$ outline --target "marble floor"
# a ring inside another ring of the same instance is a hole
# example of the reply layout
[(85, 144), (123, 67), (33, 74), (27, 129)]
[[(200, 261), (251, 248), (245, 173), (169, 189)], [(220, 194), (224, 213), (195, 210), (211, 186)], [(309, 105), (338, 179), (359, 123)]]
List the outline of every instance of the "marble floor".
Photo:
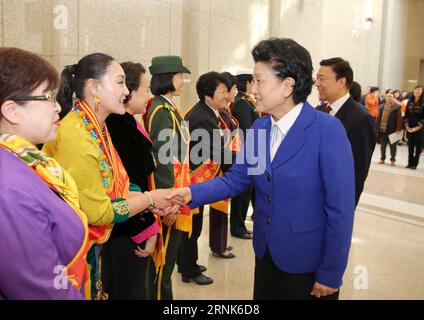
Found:
[[(398, 151), (396, 167), (377, 164), (380, 155), (379, 146), (377, 146), (363, 195), (356, 211), (354, 231), (348, 267), (345, 273), (340, 299), (358, 300), (369, 299), (373, 300), (386, 299), (424, 299), (424, 153), (421, 157), (421, 163), (416, 171), (405, 169), (408, 153), (406, 145), (398, 147)], [(228, 243), (234, 247), (235, 259), (223, 260), (212, 256), (208, 246), (208, 217), (204, 221), (203, 231), (199, 243), (199, 263), (208, 267), (206, 274), (214, 279), (214, 284), (207, 286), (200, 286), (193, 283), (182, 283), (180, 274), (175, 271), (173, 275), (175, 299), (229, 300), (252, 299), (253, 285), (254, 257), (251, 241), (230, 237)], [(251, 219), (247, 217), (247, 227), (252, 229)]]

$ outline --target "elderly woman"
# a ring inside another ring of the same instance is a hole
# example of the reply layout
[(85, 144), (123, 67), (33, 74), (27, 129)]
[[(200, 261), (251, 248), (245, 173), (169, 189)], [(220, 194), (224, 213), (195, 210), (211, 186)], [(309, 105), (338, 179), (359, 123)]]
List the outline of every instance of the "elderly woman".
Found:
[(57, 162), (37, 149), (36, 145), (48, 142), (56, 138), (59, 122), (60, 107), (56, 102), (54, 94), (59, 82), (57, 72), (47, 61), (35, 54), (17, 48), (0, 48), (0, 204), (0, 251), (2, 255), (0, 262), (0, 299), (84, 299), (85, 288), (88, 278), (86, 256), (88, 249), (88, 234), (87, 219), (79, 206), (77, 189), (74, 180)]
[[(243, 92), (238, 93), (238, 82), (237, 78), (228, 72), (221, 73), (226, 80), (226, 85), (229, 93), (228, 98), (229, 107), (224, 111), (219, 111), (228, 128), (232, 131), (237, 130), (234, 141), (238, 144), (233, 150), (238, 152), (242, 143), (243, 144), (239, 135), (240, 127), (238, 119), (241, 119), (243, 123), (243, 133), (245, 133), (247, 129), (249, 129), (258, 116), (251, 101), (249, 97), (244, 95), (245, 89), (247, 85), (247, 81), (244, 82)], [(243, 239), (252, 239), (252, 232), (246, 228), (245, 222), (249, 206), (252, 193), (252, 187), (249, 187), (245, 192), (231, 199), (230, 224), (230, 231), (232, 236)], [(250, 119), (253, 113), (254, 120)], [(237, 96), (238, 98), (236, 103), (235, 101)], [(232, 115), (234, 111), (236, 114)]]
[(173, 191), (173, 196), (184, 197), (192, 208), (241, 194), (252, 182), (257, 193), (253, 242), (256, 258), (254, 288), (254, 299), (306, 299), (315, 298), (337, 299), (348, 258), (352, 232), (355, 201), (353, 156), (344, 128), (338, 120), (315, 110), (306, 100), (312, 89), (312, 60), (308, 51), (291, 39), (272, 38), (259, 43), (252, 52), (255, 63), (253, 91), (259, 112), (265, 112), (269, 115), (256, 121), (248, 135), (242, 156), (223, 177), (219, 177), (204, 183)]

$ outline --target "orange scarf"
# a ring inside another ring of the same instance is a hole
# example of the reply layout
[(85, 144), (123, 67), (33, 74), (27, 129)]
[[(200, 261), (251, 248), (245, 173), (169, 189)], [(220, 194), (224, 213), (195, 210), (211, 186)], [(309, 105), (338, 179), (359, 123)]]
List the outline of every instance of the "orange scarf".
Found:
[[(103, 146), (103, 150), (106, 158), (111, 166), (112, 177), (111, 178), (111, 184), (106, 191), (110, 199), (113, 200), (119, 198), (128, 199), (130, 181), (126, 171), (118, 154), (112, 143), (110, 136), (106, 128), (103, 136), (101, 127), (97, 117), (88, 105), (84, 101), (80, 101), (75, 107), (80, 110), (79, 115), (86, 118), (91, 125), (97, 130), (99, 138), (97, 142), (98, 144)], [(101, 226), (89, 226), (89, 239), (91, 245), (95, 243), (100, 244), (105, 243), (109, 238), (114, 224), (109, 225)]]

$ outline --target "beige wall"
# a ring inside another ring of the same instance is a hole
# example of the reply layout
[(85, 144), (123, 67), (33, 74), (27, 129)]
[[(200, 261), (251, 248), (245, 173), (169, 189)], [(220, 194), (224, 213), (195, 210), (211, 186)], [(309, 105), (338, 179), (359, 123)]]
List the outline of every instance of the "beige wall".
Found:
[(215, 0), (189, 0), (184, 2), (183, 9), (183, 44), (182, 55), (192, 72), (191, 83), (186, 87), (182, 99), (182, 108), (186, 110), (192, 106), (197, 100), (197, 95), (195, 91), (195, 83), (199, 75), (212, 70), (220, 72), (227, 71), (235, 73), (239, 70), (254, 67), (250, 52), (254, 45), (262, 39), (268, 36), (268, 0), (241, 0), (237, 1)]
[[(424, 0), (407, 0), (408, 4), (408, 19), (406, 36), (406, 44), (407, 42), (405, 53), (406, 58), (404, 63), (405, 67), (404, 80), (404, 84), (406, 88), (411, 89), (416, 85), (419, 78), (420, 60), (424, 58), (424, 20), (423, 16), (424, 10)], [(424, 86), (424, 83), (420, 84)]]
[(1, 0), (0, 2), (0, 45), (3, 46), (4, 46), (4, 41), (3, 24), (3, 5)]
[(381, 60), (381, 80), (380, 84), (383, 89), (399, 89), (406, 88), (404, 76), (404, 63), (402, 63), (405, 59), (406, 39), (405, 35), (407, 30), (407, 25), (408, 21), (406, 13), (408, 9), (408, 1), (388, 0), (385, 8), (387, 17), (385, 23), (385, 27), (383, 30), (383, 50)]
[[(365, 29), (364, 23), (367, 0), (344, 1), (336, 0), (311, 0), (307, 1), (289, 0), (274, 0), (274, 7), (272, 35), (278, 36), (291, 37), (308, 49), (311, 53), (314, 64), (315, 71), (319, 70), (319, 62), (323, 59), (335, 57), (341, 57), (349, 61), (354, 71), (355, 79), (364, 86), (371, 85), (378, 85), (379, 65), (381, 42), (381, 35), (383, 0), (371, 1), (373, 22), (370, 30)], [(315, 88), (309, 100), (313, 103), (317, 103), (317, 92)]]
[[(250, 51), (257, 42), (270, 36), (281, 36), (294, 38), (311, 52), (315, 69), (319, 69), (319, 61), (325, 58), (340, 56), (350, 61), (355, 72), (355, 79), (363, 85), (379, 85), (386, 88), (405, 87), (409, 88), (415, 84), (407, 81), (418, 79), (420, 59), (424, 58), (424, 42), (416, 39), (424, 39), (424, 28), (421, 14), (424, 10), (424, 0), (235, 0), (231, 1), (223, 0), (0, 0), (0, 41), (3, 46), (16, 46), (39, 53), (48, 58), (60, 71), (65, 65), (77, 62), (82, 56), (95, 51), (109, 53), (120, 61), (129, 60), (138, 61), (149, 67), (152, 56), (166, 54), (182, 55), (184, 62), (192, 72), (191, 83), (187, 85), (179, 102), (185, 111), (196, 102), (195, 83), (199, 75), (210, 70), (235, 72), (253, 67)], [(365, 11), (367, 7), (371, 8), (373, 22), (369, 30), (364, 28)], [(316, 103), (317, 95), (315, 90), (310, 99), (312, 103)]]

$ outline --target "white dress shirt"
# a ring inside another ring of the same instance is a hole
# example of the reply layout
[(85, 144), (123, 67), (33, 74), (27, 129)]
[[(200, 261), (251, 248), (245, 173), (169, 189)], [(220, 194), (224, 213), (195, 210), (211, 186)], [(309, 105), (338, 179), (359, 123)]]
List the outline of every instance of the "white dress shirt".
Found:
[(288, 132), (295, 122), (300, 114), (303, 106), (303, 102), (297, 105), (287, 114), (277, 121), (271, 116), (271, 133), (270, 148), (271, 162), (272, 162), (278, 149)]
[(348, 92), (346, 95), (337, 100), (331, 104), (330, 103), (331, 109), (331, 110), (329, 113), (330, 115), (335, 116), (340, 109), (345, 103), (349, 98), (350, 97), (350, 93)]

